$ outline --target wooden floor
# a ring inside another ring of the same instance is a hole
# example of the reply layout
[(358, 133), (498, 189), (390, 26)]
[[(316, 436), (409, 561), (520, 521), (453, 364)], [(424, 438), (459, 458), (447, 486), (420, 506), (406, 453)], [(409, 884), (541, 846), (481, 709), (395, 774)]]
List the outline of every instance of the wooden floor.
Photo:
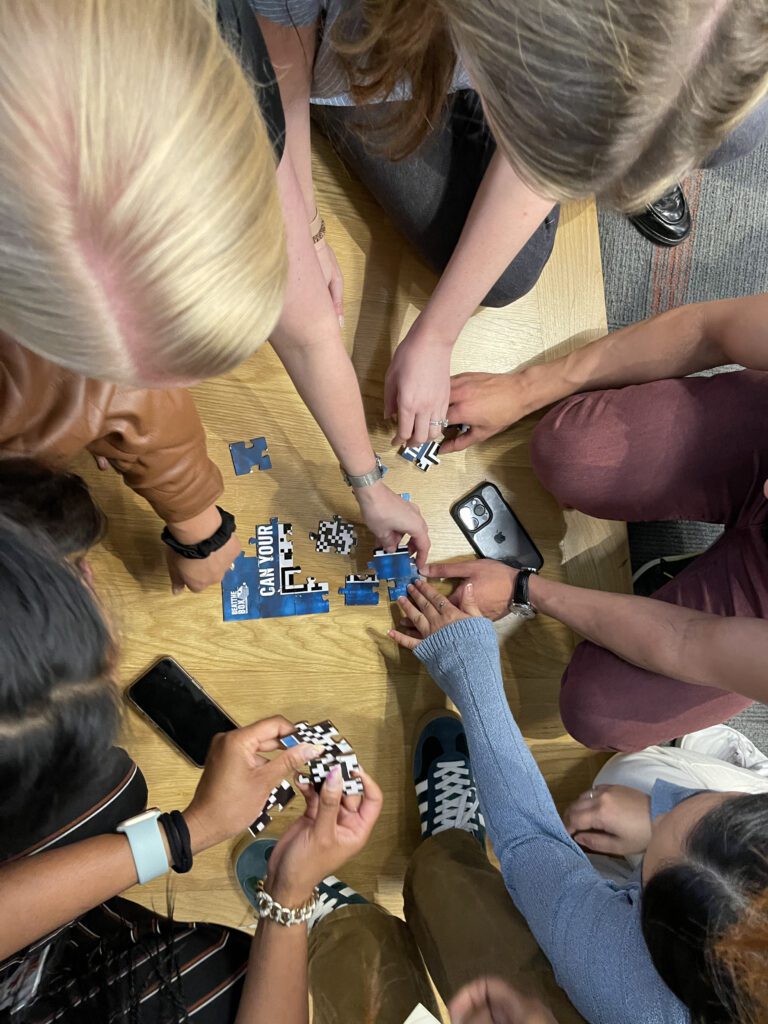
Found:
[[(364, 765), (382, 784), (387, 804), (368, 849), (344, 870), (344, 877), (365, 894), (394, 898), (419, 832), (409, 767), (414, 725), (425, 711), (443, 704), (443, 696), (411, 654), (399, 651), (386, 636), (392, 614), (386, 598), (377, 608), (345, 608), (336, 591), (346, 572), (364, 570), (374, 542), (362, 529), (355, 559), (316, 554), (307, 534), (332, 512), (355, 518), (357, 505), (341, 481), (332, 453), (268, 346), (235, 372), (194, 389), (208, 433), (210, 454), (223, 471), (227, 489), (221, 503), (236, 514), (243, 543), (273, 514), (293, 524), (296, 561), (306, 573), (330, 582), (330, 614), (248, 623), (223, 623), (219, 588), (197, 595), (171, 596), (158, 535), (160, 527), (151, 510), (116, 479), (82, 464), (110, 518), (110, 534), (95, 560), (96, 582), (113, 615), (122, 641), (121, 677), (126, 683), (159, 654), (174, 655), (241, 724), (278, 712), (293, 720), (331, 717), (354, 745)], [(450, 503), (485, 478), (500, 485), (543, 552), (546, 574), (606, 589), (625, 589), (628, 578), (625, 528), (570, 514), (568, 521), (532, 476), (526, 448), (534, 422), (526, 421), (480, 448), (446, 457), (439, 468), (423, 475), (387, 447), (391, 431), (381, 421), (383, 377), (391, 354), (435, 284), (362, 188), (349, 179), (331, 154), (321, 148), (316, 156), (321, 208), (345, 277), (347, 338), (361, 382), (374, 444), (390, 468), (388, 485), (411, 493), (430, 523), (434, 559), (465, 557), (470, 549), (449, 516)], [(605, 331), (605, 316), (594, 206), (585, 202), (564, 209), (554, 254), (535, 291), (507, 309), (480, 311), (468, 325), (456, 349), (452, 369), (508, 371), (537, 360), (546, 360)], [(558, 682), (576, 641), (567, 629), (543, 616), (513, 633), (510, 623), (501, 628), (509, 700), (560, 803), (588, 787), (600, 760), (564, 735), (557, 711)], [(192, 873), (176, 880), (176, 918), (213, 919), (241, 925), (248, 915), (232, 880), (227, 846), (200, 855)], [(126, 713), (123, 741), (148, 778), (151, 802), (164, 808), (185, 807), (200, 774), (133, 713)], [(267, 436), (274, 470), (235, 478), (226, 443), (263, 434)], [(161, 911), (166, 905), (164, 879), (129, 894)], [(277, 821), (278, 834), (297, 812), (298, 801)]]

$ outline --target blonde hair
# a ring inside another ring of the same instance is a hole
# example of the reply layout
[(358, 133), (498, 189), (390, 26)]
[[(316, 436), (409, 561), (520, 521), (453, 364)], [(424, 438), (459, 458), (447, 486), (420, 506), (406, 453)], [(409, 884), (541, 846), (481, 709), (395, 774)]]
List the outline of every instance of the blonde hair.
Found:
[(22, 345), (79, 374), (119, 383), (154, 384), (202, 378), (225, 372), (246, 358), (265, 340), (279, 316), (286, 273), (285, 241), (275, 175), (275, 156), (250, 82), (219, 34), (213, 8), (202, 0), (2, 0), (0, 7), (0, 329)]
[(458, 52), (464, 60), (498, 145), (520, 176), (539, 194), (559, 200), (595, 195), (619, 209), (634, 210), (653, 200), (712, 153), (732, 129), (768, 94), (768, 7), (764, 0), (450, 0), (422, 0), (417, 15), (410, 0), (364, 0), (364, 35), (354, 38), (353, 21), (340, 20), (335, 39), (351, 77), (353, 95), (359, 103), (384, 98), (402, 77), (412, 82), (413, 102), (407, 111), (393, 110), (387, 147), (395, 158), (412, 152), (441, 115)]

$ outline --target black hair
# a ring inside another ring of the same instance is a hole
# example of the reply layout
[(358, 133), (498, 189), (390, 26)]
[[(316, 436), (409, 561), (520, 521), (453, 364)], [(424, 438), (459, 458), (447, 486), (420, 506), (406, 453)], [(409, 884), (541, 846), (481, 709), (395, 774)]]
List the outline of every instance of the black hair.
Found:
[[(721, 959), (718, 952), (730, 933), (765, 906), (768, 889), (768, 793), (741, 795), (727, 799), (704, 815), (691, 830), (685, 843), (682, 861), (659, 870), (645, 886), (642, 901), (642, 930), (654, 964), (667, 986), (689, 1008), (693, 1024), (727, 1024), (765, 1020), (768, 1006), (755, 1006), (746, 990), (755, 991), (748, 978), (734, 973)], [(748, 968), (764, 975), (768, 968), (768, 946)], [(766, 928), (764, 918), (758, 924)]]
[(76, 474), (52, 469), (32, 459), (26, 458), (0, 458), (0, 513), (23, 525), (31, 525), (47, 534), (59, 553), (68, 556), (86, 551), (101, 540), (106, 530), (106, 516), (92, 498), (86, 482)]
[(95, 771), (115, 738), (119, 717), (116, 689), (111, 677), (115, 654), (112, 636), (97, 601), (74, 568), (63, 559), (44, 534), (27, 529), (0, 514), (0, 834), (23, 836), (56, 816), (60, 801), (77, 789)]

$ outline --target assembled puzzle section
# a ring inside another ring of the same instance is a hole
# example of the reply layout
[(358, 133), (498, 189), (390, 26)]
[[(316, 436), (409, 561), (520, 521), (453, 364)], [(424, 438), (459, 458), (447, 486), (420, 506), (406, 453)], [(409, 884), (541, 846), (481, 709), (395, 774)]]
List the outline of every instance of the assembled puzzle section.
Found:
[(440, 442), (436, 441), (428, 441), (421, 445), (411, 446), (404, 446), (397, 452), (401, 457), (411, 462), (421, 471), (426, 472), (434, 466), (438, 466), (440, 463), (438, 456), (440, 449)]
[(269, 523), (256, 526), (256, 536), (249, 541), (257, 548), (254, 558), (241, 553), (222, 580), (223, 616), (225, 621), (233, 621), (323, 613), (329, 611), (328, 596), (329, 586), (327, 582), (320, 583), (313, 577), (308, 577), (304, 583), (297, 582), (296, 578), (302, 568), (293, 564), (293, 545), (291, 539), (291, 524), (280, 523), (276, 516)]
[(375, 573), (358, 575), (350, 574), (345, 577), (345, 586), (337, 592), (345, 597), (345, 606), (378, 605), (379, 601), (379, 582)]
[(272, 823), (272, 813), (276, 810), (279, 814), (294, 799), (296, 792), (288, 781), (284, 779), (280, 784), (271, 791), (260, 815), (249, 828), (253, 833), (261, 833)]
[(398, 547), (395, 552), (388, 553), (381, 549), (376, 549), (373, 554), (372, 561), (368, 563), (368, 568), (372, 569), (380, 580), (392, 581), (388, 589), (390, 602), (407, 595), (407, 586), (420, 578), (418, 570), (410, 555), (408, 547)]
[(294, 733), (280, 739), (280, 743), (286, 749), (305, 743), (311, 743), (323, 747), (325, 754), (308, 762), (308, 774), (299, 775), (299, 782), (305, 785), (313, 785), (318, 792), (332, 768), (337, 765), (341, 770), (343, 794), (348, 795), (362, 795), (364, 791), (362, 780), (352, 773), (360, 770), (357, 757), (347, 740), (343, 738), (330, 720), (326, 720), (310, 726), (307, 721), (296, 723)]
[(309, 532), (309, 538), (315, 542), (315, 550), (320, 553), (325, 553), (332, 551), (346, 556), (353, 550), (357, 543), (356, 526), (352, 523), (344, 520), (338, 515), (334, 515), (332, 519), (319, 521), (317, 532)]
[(269, 455), (266, 438), (262, 437), (252, 438), (248, 446), (244, 440), (228, 444), (233, 464), (235, 475), (246, 475), (256, 469), (260, 471), (273, 469)]

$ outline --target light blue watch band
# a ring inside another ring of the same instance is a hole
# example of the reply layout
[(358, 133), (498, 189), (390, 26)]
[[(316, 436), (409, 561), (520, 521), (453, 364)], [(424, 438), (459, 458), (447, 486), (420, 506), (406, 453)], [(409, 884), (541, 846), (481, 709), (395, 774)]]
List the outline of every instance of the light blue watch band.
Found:
[(167, 873), (170, 867), (158, 821), (161, 811), (157, 808), (152, 808), (119, 824), (116, 831), (125, 834), (128, 839), (135, 864), (139, 883), (144, 884)]

